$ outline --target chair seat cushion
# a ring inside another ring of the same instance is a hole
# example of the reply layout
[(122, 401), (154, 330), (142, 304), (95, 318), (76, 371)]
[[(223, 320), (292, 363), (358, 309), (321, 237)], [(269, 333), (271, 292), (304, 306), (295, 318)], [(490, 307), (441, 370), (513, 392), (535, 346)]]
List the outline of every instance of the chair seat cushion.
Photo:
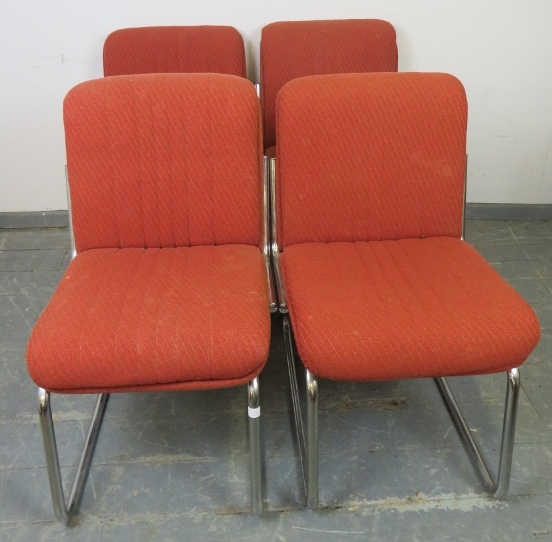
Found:
[(342, 380), (376, 380), (489, 373), (507, 370), (522, 364), (538, 342), (540, 331), (538, 320), (530, 307), (468, 243), (454, 238), (437, 238), (345, 243), (307, 243), (287, 247), (280, 257), (288, 305), (298, 352), (305, 366), (319, 377)]
[(27, 358), (30, 374), (38, 385), (50, 391), (77, 393), (87, 392), (219, 388), (244, 383), (258, 375), (267, 360), (270, 334), (266, 269), (260, 250), (254, 246), (228, 245), (185, 248), (150, 248), (96, 249), (82, 252), (71, 262), (51, 300), (37, 322), (29, 340)]

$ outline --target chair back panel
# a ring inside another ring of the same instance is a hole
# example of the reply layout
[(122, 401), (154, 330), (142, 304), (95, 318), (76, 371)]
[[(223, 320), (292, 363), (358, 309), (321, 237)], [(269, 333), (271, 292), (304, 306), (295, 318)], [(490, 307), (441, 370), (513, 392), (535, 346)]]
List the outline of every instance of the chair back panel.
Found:
[(395, 30), (391, 24), (383, 20), (366, 19), (364, 20), (330, 20), (275, 22), (265, 26), (262, 30), (260, 50), (261, 90), (261, 101), (263, 114), (264, 148), (275, 145), (275, 118), (276, 98), (279, 91), (289, 80), (304, 76), (343, 73), (398, 71), (398, 55)]
[(235, 28), (227, 26), (167, 26), (163, 27), (141, 27), (116, 30), (108, 36), (104, 44), (103, 56), (104, 76), (150, 73), (198, 73), (213, 72), (246, 77), (246, 65), (244, 44), (242, 36)]
[(78, 252), (93, 248), (126, 247), (164, 247), (229, 244), (259, 245), (262, 201), (262, 156), (259, 102), (253, 85), (245, 79), (221, 74), (151, 74), (105, 78), (82, 83), (69, 92), (64, 103), (67, 160), (74, 234)]
[(288, 83), (279, 94), (277, 109), (277, 193), (279, 241), (282, 247), (305, 242), (363, 241), (440, 236), (460, 237), (462, 227), (466, 153), (467, 103), (464, 89), (458, 79), (446, 74), (394, 73), (373, 73), (305, 77)]

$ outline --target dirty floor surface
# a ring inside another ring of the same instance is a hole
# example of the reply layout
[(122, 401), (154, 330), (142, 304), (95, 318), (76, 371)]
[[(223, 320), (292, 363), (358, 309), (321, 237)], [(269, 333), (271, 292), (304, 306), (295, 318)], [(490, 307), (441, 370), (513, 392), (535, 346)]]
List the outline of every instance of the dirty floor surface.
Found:
[[(320, 511), (305, 511), (291, 418), (281, 323), (274, 317), (271, 357), (261, 379), (262, 431), (265, 477), (265, 512), (261, 518), (248, 514), (248, 455), (245, 387), (197, 393), (119, 394), (111, 395), (76, 525), (68, 528), (57, 523), (53, 516), (36, 410), (36, 389), (25, 369), (25, 346), (30, 329), (58, 282), (69, 259), (69, 237), (66, 229), (0, 230), (0, 541), (54, 540), (59, 541), (241, 540), (246, 541), (346, 540), (411, 541), (552, 541), (552, 222), (469, 221), (466, 237), (535, 308), (543, 329), (541, 342), (521, 371), (522, 385), (510, 494), (505, 502), (495, 502), (485, 495), (431, 379), (369, 384), (320, 382)], [(453, 379), (452, 385), (473, 431), (493, 465), (499, 448), (505, 376)], [(93, 403), (93, 397), (54, 396), (53, 403), (61, 465), (67, 481), (72, 474)]]

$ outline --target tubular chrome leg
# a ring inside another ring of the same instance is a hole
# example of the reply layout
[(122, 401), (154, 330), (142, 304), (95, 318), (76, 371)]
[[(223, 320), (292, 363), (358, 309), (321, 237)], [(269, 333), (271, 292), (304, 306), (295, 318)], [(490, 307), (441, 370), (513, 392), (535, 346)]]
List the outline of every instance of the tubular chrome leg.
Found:
[(287, 303), (286, 298), (282, 275), (280, 269), (279, 261), (280, 251), (278, 240), (277, 211), (277, 197), (276, 174), (276, 158), (267, 158), (267, 176), (269, 180), (270, 202), (270, 216), (272, 229), (271, 234), (271, 251), (273, 267), (278, 295), (279, 307), (279, 311), (284, 314), (288, 313)]
[(507, 372), (507, 390), (504, 411), (503, 430), (501, 444), (500, 460), (497, 478), (497, 482), (493, 497), (500, 500), (504, 499), (508, 491), (513, 457), (513, 450), (519, 397), (520, 383), (520, 378), (519, 369), (515, 368)]
[(290, 321), (288, 315), (283, 315), (283, 326), (284, 338), (290, 385), (295, 424), (301, 467), (302, 476), (304, 485), (305, 493), (308, 493), (307, 478), (307, 450), (306, 440), (301, 412), (300, 400), (298, 386), (296, 368), (293, 350)]
[(263, 185), (263, 247), (262, 252), (264, 257), (268, 281), (269, 295), (269, 309), (271, 313), (277, 312), (278, 306), (276, 296), (275, 286), (273, 278), (271, 259), (271, 247), (272, 247), (270, 226), (271, 216), (270, 174), (269, 165), (269, 158), (265, 156), (263, 160), (263, 168), (264, 172)]
[(251, 507), (254, 514), (260, 515), (263, 509), (262, 490), (261, 455), (260, 438), (260, 406), (259, 387), (258, 376), (248, 383), (248, 407), (249, 429), (250, 454), (251, 484)]
[(461, 412), (452, 392), (445, 379), (441, 377), (434, 379), (437, 385), (461, 439), (468, 449), (474, 462), (476, 469), (482, 480), (487, 491), (495, 498), (501, 500), (506, 496), (509, 485), (512, 461), (515, 430), (520, 384), (519, 370), (515, 368), (507, 372), (507, 385), (501, 446), (497, 478), (495, 482), (482, 454)]
[(307, 446), (308, 450), (307, 467), (307, 506), (314, 511), (318, 506), (318, 386), (317, 381), (313, 374), (307, 369), (306, 374), (307, 398)]
[(107, 402), (109, 394), (102, 394), (98, 396), (75, 476), (67, 504), (65, 502), (64, 494), (50, 403), (50, 393), (40, 387), (38, 391), (39, 407), (39, 416), (41, 427), (48, 474), (55, 517), (61, 522), (68, 523), (76, 513), (82, 494)]
[(283, 316), (283, 325), (285, 345), (295, 423), (303, 479), (307, 500), (307, 506), (315, 510), (318, 506), (318, 384), (315, 376), (307, 369), (305, 373), (306, 379), (307, 405), (307, 433), (305, 434), (301, 409), (292, 341), (290, 321), (288, 315)]

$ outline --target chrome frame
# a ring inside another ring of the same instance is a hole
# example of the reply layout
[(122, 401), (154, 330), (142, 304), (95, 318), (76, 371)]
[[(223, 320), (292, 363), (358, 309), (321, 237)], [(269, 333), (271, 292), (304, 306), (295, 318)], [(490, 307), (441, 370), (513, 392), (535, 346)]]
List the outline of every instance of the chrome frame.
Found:
[(67, 502), (65, 500), (58, 455), (50, 402), (50, 392), (38, 387), (39, 416), (46, 459), (46, 463), (55, 518), (68, 525), (72, 518), (76, 515), (86, 481), (94, 450), (105, 411), (109, 394), (100, 394), (97, 399), (88, 431), (80, 457)]
[(267, 172), (270, 183), (270, 196), (271, 218), (272, 231), (271, 242), (271, 251), (274, 271), (278, 295), (279, 305), (279, 311), (284, 314), (288, 313), (285, 291), (279, 263), (280, 251), (278, 241), (277, 218), (277, 208), (276, 169), (276, 159), (265, 157), (268, 164)]
[[(50, 401), (50, 392), (38, 387), (38, 407), (47, 470), (54, 513), (57, 520), (68, 526), (77, 513), (86, 483), (99, 433), (107, 405), (109, 393), (98, 394), (88, 430), (67, 501), (64, 492)], [(258, 376), (248, 383), (247, 387), (248, 395), (248, 405), (251, 489), (250, 494), (252, 512), (257, 515), (262, 514), (263, 507), (262, 488), (262, 462), (260, 438), (260, 401)]]
[(520, 384), (520, 376), (518, 367), (507, 372), (507, 388), (505, 401), (501, 447), (497, 477), (495, 482), (479, 447), (475, 441), (451, 390), (445, 378), (441, 377), (435, 378), (435, 381), (459, 435), (467, 449), (473, 461), (475, 468), (483, 483), (487, 492), (491, 494), (494, 499), (503, 500), (508, 492), (512, 464), (514, 440)]
[(274, 286), (271, 259), (270, 218), (271, 220), (271, 198), (270, 181), (269, 160), (265, 155), (263, 158), (263, 229), (262, 252), (264, 258), (267, 275), (269, 292), (269, 309), (271, 313), (278, 312), (276, 294)]
[(250, 457), (250, 466), (251, 490), (250, 495), (252, 512), (257, 515), (261, 515), (263, 509), (262, 486), (262, 466), (260, 436), (260, 412), (259, 379), (257, 377), (248, 383), (248, 407), (249, 429)]
[[(507, 372), (507, 386), (504, 413), (501, 447), (497, 477), (495, 481), (477, 443), (476, 443), (452, 392), (445, 378), (439, 377), (434, 379), (460, 438), (469, 453), (477, 473), (480, 477), (487, 492), (491, 494), (495, 499), (503, 500), (508, 492), (513, 455), (513, 451), (520, 385), (520, 376), (518, 367)], [(466, 210), (468, 163), (468, 156), (466, 153), (465, 172), (463, 194), (462, 225), (461, 240), (465, 241)]]
[[(109, 393), (99, 394), (97, 398), (74, 478), (71, 487), (68, 500), (65, 500), (54, 427), (50, 403), (50, 392), (38, 387), (38, 410), (50, 488), (55, 518), (68, 525), (77, 512), (86, 482), (93, 454), (109, 397)], [(70, 190), (67, 167), (65, 166), (66, 183), (71, 249), (71, 261), (75, 258), (77, 253), (73, 229)]]
[(318, 384), (317, 379), (310, 370), (305, 369), (307, 405), (307, 432), (305, 433), (301, 412), (301, 408), (293, 347), (291, 327), (288, 314), (283, 316), (283, 327), (286, 353), (295, 423), (296, 434), (299, 450), (303, 483), (307, 499), (307, 506), (313, 510), (318, 507)]
[[(480, 477), (487, 492), (496, 500), (503, 500), (507, 494), (510, 480), (520, 384), (519, 370), (515, 368), (507, 372), (507, 384), (500, 455), (496, 482), (490, 471), (479, 447), (475, 441), (452, 392), (445, 378), (439, 377), (434, 379), (461, 439), (468, 451), (477, 473)], [(296, 431), (303, 480), (307, 501), (307, 506), (311, 509), (316, 509), (318, 505), (318, 386), (317, 378), (309, 370), (305, 369), (307, 404), (307, 426), (305, 434), (298, 387), (291, 326), (288, 314), (283, 317), (283, 329)]]

